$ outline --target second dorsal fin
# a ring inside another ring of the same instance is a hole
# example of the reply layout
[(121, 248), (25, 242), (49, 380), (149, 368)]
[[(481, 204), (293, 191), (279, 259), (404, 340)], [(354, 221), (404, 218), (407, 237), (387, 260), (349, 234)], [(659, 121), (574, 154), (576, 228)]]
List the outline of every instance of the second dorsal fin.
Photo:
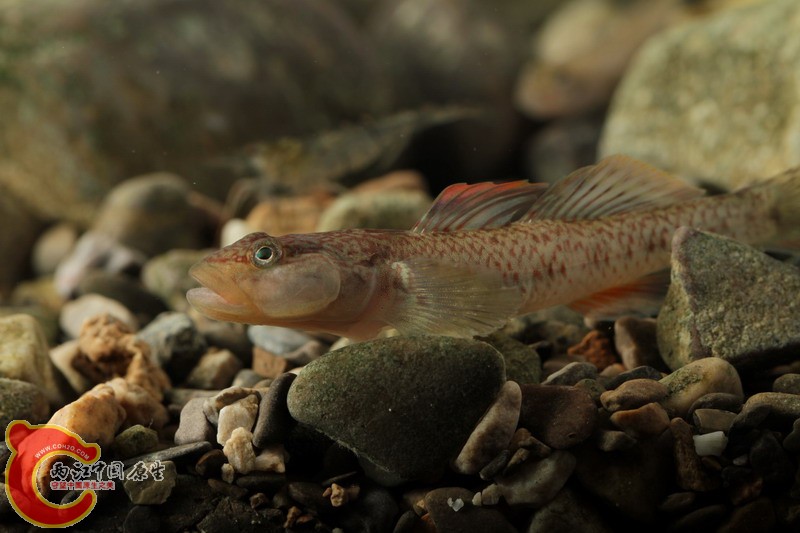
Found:
[(616, 155), (605, 158), (594, 165), (578, 169), (551, 187), (541, 196), (522, 220), (527, 221), (546, 219), (572, 220), (585, 219), (595, 219), (621, 213), (664, 207), (687, 201), (703, 195), (705, 191), (691, 186), (679, 179), (638, 160), (622, 155)]
[(462, 183), (451, 185), (441, 192), (428, 211), (411, 230), (418, 233), (501, 227), (521, 218), (547, 189), (547, 184), (535, 184), (523, 180), (500, 184), (486, 182), (470, 185)]

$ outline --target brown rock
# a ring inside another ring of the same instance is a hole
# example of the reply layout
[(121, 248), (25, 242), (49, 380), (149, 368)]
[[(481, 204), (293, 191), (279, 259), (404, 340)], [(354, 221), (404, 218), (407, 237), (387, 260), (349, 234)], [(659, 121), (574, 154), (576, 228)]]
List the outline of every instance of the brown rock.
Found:
[(252, 370), (265, 377), (274, 379), (286, 372), (290, 368), (289, 361), (282, 357), (277, 356), (266, 350), (256, 346), (253, 349)]
[(719, 486), (719, 480), (711, 478), (704, 469), (700, 457), (696, 454), (692, 433), (691, 426), (682, 419), (674, 418), (669, 425), (673, 436), (673, 450), (677, 473), (677, 482), (682, 489), (703, 492), (713, 490)]
[(659, 402), (666, 398), (668, 394), (668, 388), (663, 384), (658, 381), (647, 379), (633, 379), (623, 383), (614, 390), (603, 392), (600, 397), (603, 407), (612, 412), (622, 409), (634, 409), (652, 402)]
[(520, 416), (520, 426), (529, 430), (533, 436), (554, 449), (565, 449), (584, 441), (592, 432), (596, 423), (596, 406), (590, 394), (582, 389), (567, 386), (527, 384), (522, 386), (522, 404)]
[(610, 419), (613, 424), (635, 437), (655, 436), (660, 434), (670, 425), (669, 417), (666, 411), (657, 403), (650, 403), (641, 407), (630, 410), (619, 410), (612, 414)]

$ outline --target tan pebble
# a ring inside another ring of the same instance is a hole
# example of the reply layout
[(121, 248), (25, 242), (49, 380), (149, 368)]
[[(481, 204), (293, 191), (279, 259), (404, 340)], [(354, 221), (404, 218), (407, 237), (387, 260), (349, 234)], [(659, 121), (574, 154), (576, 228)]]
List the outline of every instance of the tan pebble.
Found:
[(613, 412), (623, 409), (634, 409), (652, 402), (659, 402), (665, 399), (669, 392), (667, 387), (661, 382), (649, 379), (632, 379), (623, 383), (613, 390), (603, 392), (600, 396), (601, 403), (606, 410)]
[(162, 428), (169, 420), (169, 416), (165, 406), (145, 389), (137, 384), (128, 382), (122, 378), (116, 378), (106, 383), (113, 388), (115, 396), (126, 413), (125, 425), (129, 426), (139, 424), (157, 429)]
[(217, 443), (224, 445), (231, 438), (236, 429), (244, 429), (249, 432), (252, 430), (255, 423), (259, 405), (259, 398), (252, 394), (223, 407), (219, 413), (217, 437)]
[[(122, 426), (126, 413), (116, 396), (113, 388), (105, 384), (100, 384), (91, 389), (76, 400), (64, 406), (52, 415), (48, 423), (61, 426), (79, 435), (86, 443), (97, 443), (102, 449), (110, 447), (118, 430)], [(59, 456), (49, 456), (38, 470), (37, 480), (43, 493), (49, 493), (49, 472), (52, 465), (59, 460)]]
[(245, 428), (239, 427), (234, 430), (225, 444), (223, 448), (223, 452), (231, 465), (236, 472), (242, 474), (246, 474), (254, 470), (256, 458), (252, 443), (252, 433)]
[(657, 403), (650, 403), (638, 408), (629, 410), (621, 410), (616, 412), (611, 415), (610, 420), (613, 424), (632, 436), (637, 437), (655, 436), (661, 434), (669, 425), (670, 421), (667, 413), (663, 407)]
[(737, 371), (731, 364), (721, 358), (709, 357), (694, 361), (682, 367), (663, 378), (659, 381), (668, 387), (669, 394), (662, 404), (670, 413), (684, 417), (695, 400), (708, 393), (730, 393), (742, 400), (743, 394), (741, 381)]
[(258, 347), (253, 347), (252, 370), (265, 377), (271, 378), (275, 378), (289, 370), (290, 365), (288, 360), (278, 356), (268, 351)]
[(286, 453), (283, 445), (278, 444), (266, 447), (260, 451), (258, 455), (256, 455), (254, 465), (254, 470), (264, 472), (285, 473), (286, 469), (285, 465), (286, 459)]

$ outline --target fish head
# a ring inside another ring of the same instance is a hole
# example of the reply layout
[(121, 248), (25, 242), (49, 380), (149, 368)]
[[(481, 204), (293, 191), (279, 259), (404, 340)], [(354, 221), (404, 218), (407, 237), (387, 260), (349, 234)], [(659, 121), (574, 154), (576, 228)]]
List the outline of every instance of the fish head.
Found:
[(362, 274), (354, 274), (352, 267), (318, 241), (322, 238), (314, 235), (273, 237), (263, 233), (254, 233), (208, 256), (193, 266), (189, 272), (203, 287), (192, 289), (186, 294), (189, 302), (204, 315), (219, 320), (257, 324), (265, 324), (321, 330), (338, 331), (337, 327), (327, 325), (348, 320), (351, 315), (362, 310), (371, 290), (371, 282)]

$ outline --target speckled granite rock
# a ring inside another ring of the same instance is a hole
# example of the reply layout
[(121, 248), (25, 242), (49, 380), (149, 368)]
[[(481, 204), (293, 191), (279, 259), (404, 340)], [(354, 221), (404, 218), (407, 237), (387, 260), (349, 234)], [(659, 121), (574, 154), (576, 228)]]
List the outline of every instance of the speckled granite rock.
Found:
[(671, 368), (676, 369), (694, 360), (711, 356), (721, 358), (738, 367), (767, 368), (792, 357), (800, 350), (800, 299), (786, 296), (800, 293), (800, 269), (773, 259), (759, 251), (731, 240), (681, 227), (674, 235), (673, 245), (671, 286), (659, 315), (657, 333), (660, 353)]
[(625, 153), (644, 160), (669, 172), (729, 189), (755, 178), (775, 174), (800, 163), (800, 155), (795, 148), (800, 116), (800, 97), (797, 90), (797, 77), (800, 73), (800, 5), (794, 0), (765, 1), (677, 27), (654, 37), (640, 50), (616, 92), (600, 146), (601, 155)]
[(441, 337), (397, 337), (353, 345), (337, 350), (305, 367), (292, 384), (287, 399), (289, 411), (294, 418), (319, 430), (355, 451), (381, 469), (402, 479), (436, 477), (449, 459), (455, 456), (505, 381), (505, 375), (502, 357), (493, 348), (481, 342)]

